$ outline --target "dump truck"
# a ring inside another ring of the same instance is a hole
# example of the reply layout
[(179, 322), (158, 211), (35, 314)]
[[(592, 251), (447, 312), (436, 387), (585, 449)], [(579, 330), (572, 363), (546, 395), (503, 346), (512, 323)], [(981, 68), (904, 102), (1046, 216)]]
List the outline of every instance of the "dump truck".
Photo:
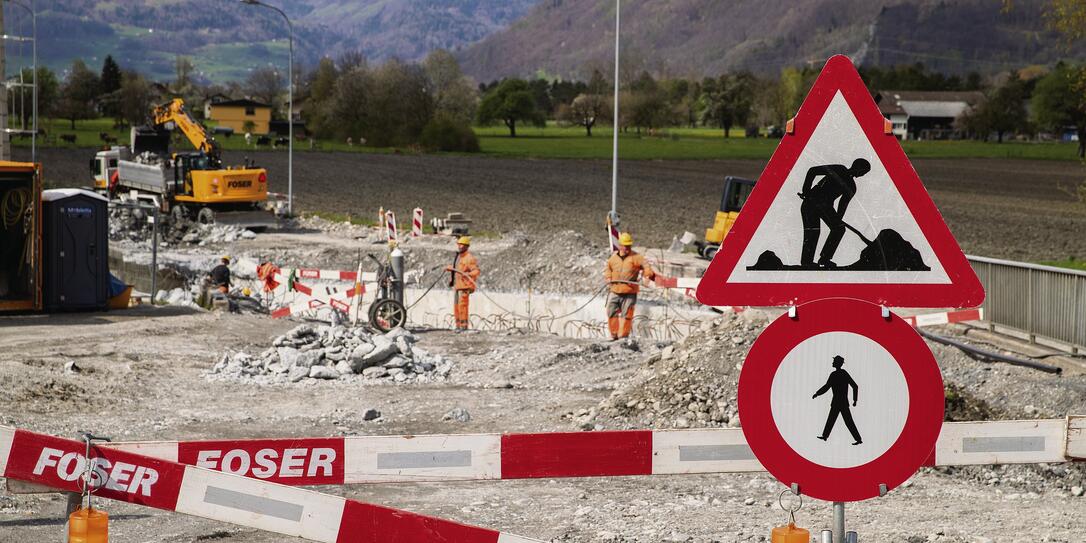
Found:
[[(258, 230), (277, 225), (277, 214), (283, 207), (269, 202), (266, 170), (247, 163), (241, 166), (223, 166), (220, 144), (186, 111), (182, 98), (176, 98), (152, 110), (152, 124), (131, 128), (130, 146), (113, 147), (98, 152), (90, 165), (96, 189), (112, 198), (133, 199), (154, 204), (176, 224), (191, 219), (204, 224), (231, 224)], [(170, 152), (170, 138), (174, 129), (180, 130), (194, 147), (194, 151)]]
[(708, 260), (712, 260), (727, 235), (730, 231), (748, 197), (755, 185), (756, 181), (739, 177), (727, 176), (725, 182), (720, 206), (715, 216), (713, 226), (706, 230), (704, 241), (699, 240), (694, 242), (700, 256)]
[(0, 161), (0, 312), (36, 311), (42, 309), (42, 244), (41, 173), (40, 164)]

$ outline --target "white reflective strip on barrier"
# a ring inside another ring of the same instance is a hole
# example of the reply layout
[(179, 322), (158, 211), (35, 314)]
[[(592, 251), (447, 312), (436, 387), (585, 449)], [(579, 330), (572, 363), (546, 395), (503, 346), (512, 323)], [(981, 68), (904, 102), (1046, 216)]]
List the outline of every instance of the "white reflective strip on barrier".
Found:
[(936, 313), (934, 314), (927, 314), (917, 315), (912, 318), (912, 323), (915, 327), (940, 325), (950, 323), (948, 313)]
[(1086, 460), (1086, 416), (1069, 416), (1067, 419), (1066, 434), (1066, 444), (1065, 453), (1068, 458), (1080, 460)]
[(729, 429), (682, 430), (654, 431), (653, 438), (652, 474), (712, 473), (731, 472), (755, 472), (765, 470), (755, 457), (746, 442), (741, 429)]
[(4, 427), (0, 427), (0, 476), (2, 476), (5, 472), (10, 452), (13, 442), (15, 430), (12, 428)]
[(701, 278), (679, 277), (676, 280), (676, 288), (681, 288), (696, 289), (700, 283)]
[(1000, 421), (944, 423), (936, 446), (935, 465), (968, 465), (1066, 462), (1065, 451), (1066, 422), (1062, 420), (1032, 420), (1028, 421)]
[(501, 437), (497, 434), (470, 434), (466, 435), (380, 436), (354, 437), (344, 438), (344, 483), (365, 483), (384, 482), (501, 479)]
[(203, 517), (328, 543), (336, 543), (346, 501), (345, 499), (298, 488), (271, 484), (264, 482), (188, 466), (185, 471), (175, 510), (180, 513)]
[(511, 534), (500, 532), (496, 543), (538, 543), (538, 540), (523, 537)]
[(105, 443), (104, 446), (123, 451), (166, 460), (173, 462), (178, 462), (178, 442), (123, 442), (121, 443)]

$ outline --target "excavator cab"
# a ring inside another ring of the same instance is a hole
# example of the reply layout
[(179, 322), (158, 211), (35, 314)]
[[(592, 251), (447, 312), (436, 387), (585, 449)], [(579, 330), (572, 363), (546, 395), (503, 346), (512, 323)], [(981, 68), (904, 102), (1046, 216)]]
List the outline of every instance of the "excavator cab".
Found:
[(698, 249), (698, 255), (706, 259), (712, 260), (735, 221), (739, 213), (756, 184), (756, 180), (752, 180), (728, 175), (726, 179), (719, 209), (715, 216), (713, 227), (706, 230), (705, 240), (694, 242)]

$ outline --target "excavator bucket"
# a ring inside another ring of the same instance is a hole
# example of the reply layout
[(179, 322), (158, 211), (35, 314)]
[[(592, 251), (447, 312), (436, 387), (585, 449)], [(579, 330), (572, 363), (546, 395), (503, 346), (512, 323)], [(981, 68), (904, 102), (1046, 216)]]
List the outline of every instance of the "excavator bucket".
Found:
[(149, 152), (162, 157), (167, 157), (169, 154), (169, 146), (171, 133), (166, 130), (158, 128), (146, 126), (136, 126), (131, 128), (131, 146), (132, 154), (137, 156), (145, 152)]

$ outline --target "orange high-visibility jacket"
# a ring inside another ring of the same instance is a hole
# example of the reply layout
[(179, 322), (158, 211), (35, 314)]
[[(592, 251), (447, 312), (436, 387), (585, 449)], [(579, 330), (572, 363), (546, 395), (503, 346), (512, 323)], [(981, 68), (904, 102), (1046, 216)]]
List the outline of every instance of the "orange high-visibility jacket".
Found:
[(454, 263), (454, 269), (463, 273), (454, 273), (454, 290), (466, 290), (470, 292), (474, 292), (476, 288), (475, 282), (478, 278), (481, 272), (478, 266), (477, 259), (468, 251), (458, 254)]
[[(629, 281), (635, 283), (639, 281), (639, 274), (643, 274), (644, 278), (651, 280), (655, 278), (655, 273), (646, 261), (643, 255), (636, 253), (631, 250), (624, 259), (616, 252), (608, 259), (604, 274), (605, 281)], [(611, 292), (617, 294), (637, 294), (640, 288), (639, 284), (621, 283), (610, 283)]]

